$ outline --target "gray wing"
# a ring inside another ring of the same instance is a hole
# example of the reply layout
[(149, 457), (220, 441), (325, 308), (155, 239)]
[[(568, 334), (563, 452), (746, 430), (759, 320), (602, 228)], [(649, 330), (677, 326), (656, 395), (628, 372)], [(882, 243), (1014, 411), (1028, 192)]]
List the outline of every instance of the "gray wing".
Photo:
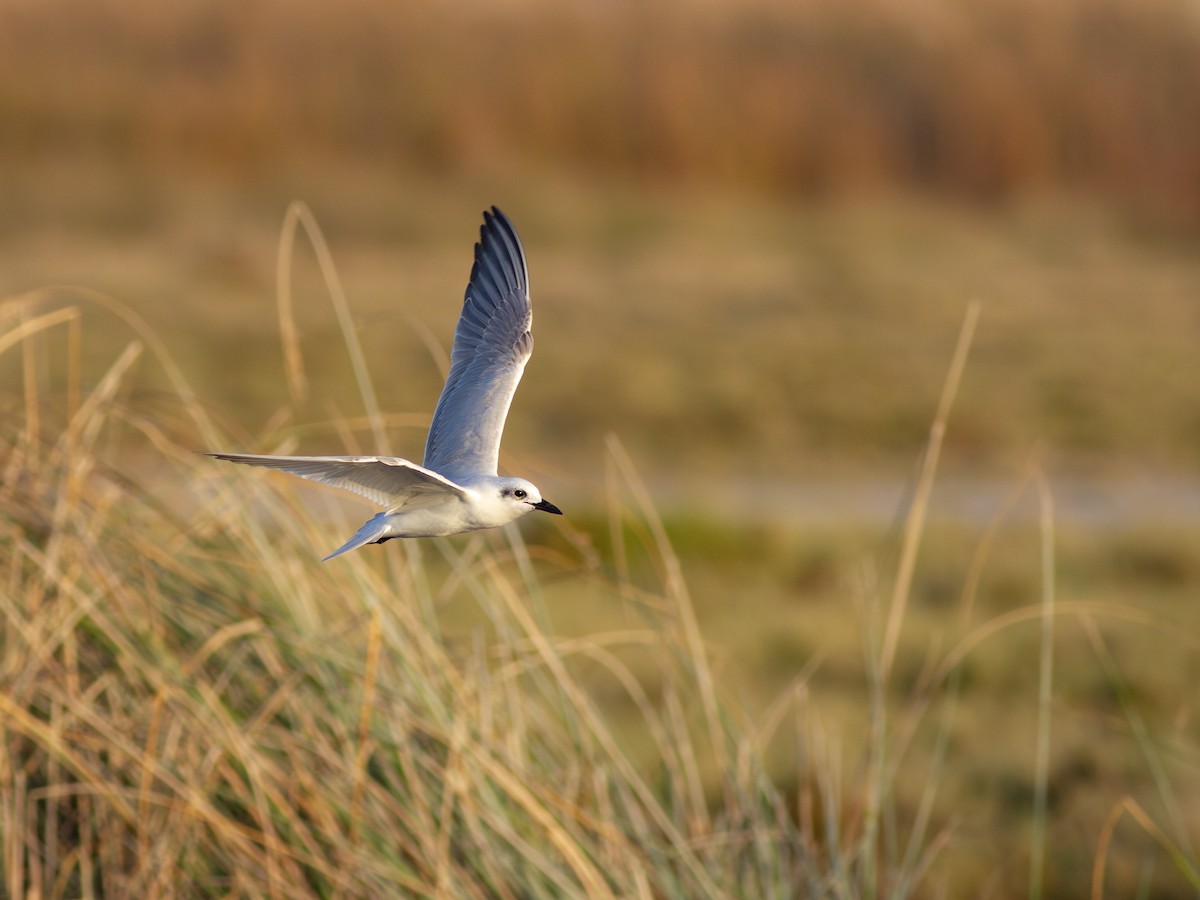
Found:
[(518, 236), (509, 219), (494, 205), (484, 216), (480, 242), (475, 245), (475, 259), (453, 345), (450, 372), (433, 416), (425, 450), (424, 467), (461, 480), (477, 474), (496, 475), (501, 435), (510, 404), (532, 350), (532, 318), (526, 262)]
[(404, 459), (373, 456), (284, 456), (218, 453), (214, 452), (205, 455), (236, 463), (278, 469), (294, 475), (353, 492), (385, 507), (395, 507), (416, 494), (446, 492), (461, 495), (465, 493), (460, 486), (438, 474)]

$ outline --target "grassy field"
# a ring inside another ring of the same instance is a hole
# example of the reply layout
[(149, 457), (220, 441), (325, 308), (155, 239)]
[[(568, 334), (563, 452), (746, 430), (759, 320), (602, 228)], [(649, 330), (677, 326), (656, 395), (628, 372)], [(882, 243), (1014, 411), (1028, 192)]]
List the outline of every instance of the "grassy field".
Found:
[[(0, 837), (6, 897), (568, 897), (1194, 897), (1200, 889), (1200, 535), (1199, 100), (1200, 35), (1184, 2), (782, 3), (686, 2), (652, 13), (633, 6), (455, 5), (181, 2), (151, 9), (105, 0), (50, 5), (0, 0)], [(310, 485), (197, 457), (199, 449), (421, 454), (483, 209), (496, 202), (517, 222), (530, 258), (538, 342), (506, 431), (503, 468), (532, 478), (567, 514), (501, 532), (372, 548), (319, 564), (371, 510)], [(312, 242), (328, 249), (337, 277), (317, 264)], [(317, 227), (294, 230), (300, 199)], [(330, 299), (344, 293), (349, 333)]]
[[(64, 288), (5, 301), (1, 360), (12, 373), (4, 433), (4, 751), (0, 799), (9, 895), (233, 895), (682, 896), (1190, 895), (1199, 886), (1194, 835), (1200, 789), (1196, 753), (1197, 526), (1144, 520), (1101, 530), (1058, 519), (1046, 461), (1073, 457), (1043, 450), (1012, 471), (1013, 508), (998, 502), (983, 522), (926, 519), (935, 469), (920, 469), (892, 530), (840, 517), (804, 522), (677, 500), (659, 510), (636, 465), (695, 480), (739, 453), (736, 439), (681, 467), (658, 468), (679, 436), (636, 419), (616, 429), (596, 459), (552, 430), (539, 435), (536, 365), (570, 371), (546, 339), (522, 392), (513, 464), (558, 481), (568, 520), (500, 534), (371, 548), (333, 566), (316, 562), (365, 511), (263, 473), (230, 471), (191, 454), (196, 447), (370, 447), (373, 426), (402, 445), (424, 424), (417, 413), (344, 419), (352, 387), (323, 421), (305, 417), (316, 401), (289, 402), (287, 368), (254, 375), (254, 389), (273, 391), (275, 413), (253, 433), (225, 423), (242, 387), (213, 403), (234, 367), (189, 364), (205, 333), (221, 334), (218, 309), (162, 323), (162, 333), (108, 295)], [(974, 356), (951, 385), (959, 392), (939, 459), (963, 471), (979, 457), (954, 438), (959, 420), (968, 420)], [(932, 423), (956, 339), (951, 331), (928, 361), (927, 418)], [(315, 385), (330, 367), (331, 340), (307, 334), (304, 375)], [(269, 357), (270, 321), (250, 325), (240, 357)], [(859, 410), (913, 394), (893, 382)], [(640, 383), (633, 352), (617, 379)], [(1132, 460), (1116, 455), (1108, 477), (1119, 478)], [(367, 359), (376, 372), (381, 351), (366, 339)], [(627, 447), (654, 434), (658, 452)]]

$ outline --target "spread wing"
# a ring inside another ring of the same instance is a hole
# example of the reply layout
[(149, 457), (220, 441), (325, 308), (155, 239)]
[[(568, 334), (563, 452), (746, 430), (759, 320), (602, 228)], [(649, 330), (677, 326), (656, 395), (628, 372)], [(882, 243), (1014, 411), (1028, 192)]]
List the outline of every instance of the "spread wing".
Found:
[(485, 212), (480, 241), (475, 246), (475, 259), (453, 345), (450, 372), (434, 414), (425, 448), (424, 467), (461, 480), (478, 474), (496, 475), (501, 435), (510, 404), (532, 349), (532, 318), (526, 262), (518, 236), (509, 219), (494, 206), (490, 212)]
[(237, 463), (278, 469), (297, 476), (353, 492), (385, 507), (395, 507), (418, 494), (441, 493), (466, 494), (460, 486), (437, 473), (404, 459), (373, 456), (287, 456), (215, 453), (205, 455)]

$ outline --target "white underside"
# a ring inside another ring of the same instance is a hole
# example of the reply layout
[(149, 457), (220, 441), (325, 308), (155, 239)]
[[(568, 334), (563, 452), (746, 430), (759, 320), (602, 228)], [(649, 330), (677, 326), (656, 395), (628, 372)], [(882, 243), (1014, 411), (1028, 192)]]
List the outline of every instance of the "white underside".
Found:
[(466, 493), (423, 494), (403, 505), (380, 512), (370, 519), (342, 546), (324, 559), (328, 560), (364, 545), (394, 538), (413, 538), (446, 536), (500, 526), (519, 518), (532, 510), (532, 506), (524, 504), (501, 503), (493, 499), (495, 491), (488, 489), (482, 492), (467, 488)]

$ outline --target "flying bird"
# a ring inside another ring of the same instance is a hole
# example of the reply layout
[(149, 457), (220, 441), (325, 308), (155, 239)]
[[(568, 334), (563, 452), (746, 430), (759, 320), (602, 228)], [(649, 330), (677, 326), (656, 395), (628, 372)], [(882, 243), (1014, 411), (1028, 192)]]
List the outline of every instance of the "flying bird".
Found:
[(422, 466), (402, 458), (375, 456), (278, 456), (212, 452), (206, 455), (236, 463), (273, 468), (358, 494), (384, 507), (325, 561), (367, 544), (382, 543), (393, 538), (442, 536), (501, 526), (536, 510), (561, 515), (560, 509), (542, 497), (538, 488), (526, 479), (497, 476), (499, 445), (509, 407), (533, 347), (529, 278), (523, 248), (512, 223), (495, 205), (484, 216), (480, 240), (475, 246), (473, 265), (453, 343), (450, 372), (432, 417)]

